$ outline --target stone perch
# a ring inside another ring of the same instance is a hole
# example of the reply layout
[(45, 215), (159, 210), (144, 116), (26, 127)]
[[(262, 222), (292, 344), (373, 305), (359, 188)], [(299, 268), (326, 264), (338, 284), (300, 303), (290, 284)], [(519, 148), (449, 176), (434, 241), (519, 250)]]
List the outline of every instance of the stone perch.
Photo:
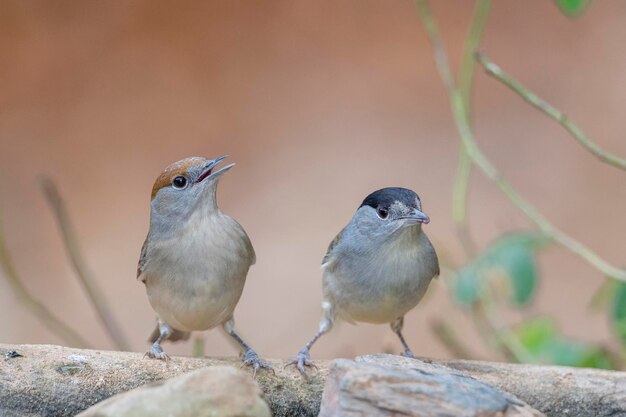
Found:
[(198, 369), (158, 383), (149, 384), (114, 396), (100, 402), (81, 413), (76, 417), (119, 417), (123, 416), (144, 417), (164, 416), (181, 417), (271, 417), (270, 409), (261, 397), (262, 393), (258, 385), (247, 373), (232, 366), (212, 366)]
[(500, 390), (445, 366), (414, 360), (405, 361), (401, 358), (390, 355), (379, 361), (362, 361), (358, 362), (342, 359), (335, 360), (330, 365), (329, 375), (322, 399), (320, 417), (385, 417), (389, 416), (442, 417), (546, 417), (544, 415), (513, 396)]
[[(0, 344), (0, 416), (73, 416), (99, 402), (117, 394), (148, 384), (159, 382), (206, 366), (227, 365), (240, 368), (239, 358), (203, 359), (175, 357), (168, 363), (142, 358), (143, 353), (86, 350), (47, 345), (12, 345)], [(449, 361), (413, 360), (391, 355), (374, 355), (357, 358), (354, 368), (374, 364), (383, 369), (372, 374), (371, 378), (379, 378), (391, 369), (403, 368), (417, 379), (420, 373), (428, 380), (437, 379), (437, 371), (447, 378), (453, 378), (452, 374), (468, 376), (509, 395), (501, 394), (522, 411), (526, 407), (529, 416), (537, 415), (535, 409), (549, 417), (626, 417), (626, 372), (620, 372), (551, 366), (505, 364), (475, 361)], [(312, 371), (309, 379), (305, 381), (293, 367), (282, 368), (288, 360), (270, 360), (276, 372), (259, 371), (256, 378), (273, 416), (315, 416), (319, 414), (322, 395), (329, 373), (330, 361), (318, 361), (319, 372)], [(428, 367), (429, 363), (447, 366), (455, 371), (446, 372)], [(340, 366), (352, 362), (339, 360), (334, 364)], [(9, 355), (13, 350), (22, 356)]]

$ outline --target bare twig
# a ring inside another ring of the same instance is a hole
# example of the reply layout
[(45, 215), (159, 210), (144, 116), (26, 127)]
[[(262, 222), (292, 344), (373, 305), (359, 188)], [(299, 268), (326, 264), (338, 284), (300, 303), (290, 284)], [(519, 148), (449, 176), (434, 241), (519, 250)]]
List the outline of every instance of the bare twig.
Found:
[(457, 234), (467, 257), (470, 258), (474, 257), (478, 252), (476, 243), (472, 237), (467, 220), (467, 207), (470, 181), (473, 168), (473, 163), (471, 159), (468, 155), (463, 144), (459, 145), (457, 168), (454, 181), (452, 201), (453, 217)]
[[(458, 76), (459, 88), (464, 104), (467, 119), (471, 122), (471, 101), (475, 68), (474, 53), (478, 48), (480, 44), (491, 6), (491, 0), (477, 0), (463, 51), (463, 55)], [(462, 142), (459, 146), (459, 157), (453, 190), (453, 217), (459, 237), (467, 255), (471, 257), (476, 254), (476, 246), (471, 236), (467, 220), (467, 205), (469, 185), (473, 164), (467, 153)]]
[(29, 292), (23, 284), (15, 267), (6, 245), (3, 227), (0, 221), (0, 265), (15, 296), (18, 302), (42, 322), (47, 329), (71, 346), (85, 348), (90, 346), (81, 336), (53, 314), (49, 309), (33, 296)]
[(626, 271), (610, 264), (590, 249), (557, 228), (551, 223), (519, 194), (480, 150), (476, 142), (466, 115), (463, 99), (454, 82), (441, 36), (426, 0), (415, 0), (420, 18), (425, 27), (433, 48), (436, 65), (448, 94), (454, 119), (460, 138), (464, 145), (469, 156), (488, 178), (492, 180), (517, 208), (523, 212), (540, 230), (561, 245), (584, 260), (589, 264), (611, 278), (626, 281)]
[(580, 128), (576, 125), (563, 113), (539, 97), (519, 82), (507, 74), (496, 64), (492, 61), (483, 53), (476, 51), (475, 56), (476, 61), (484, 67), (486, 73), (499, 81), (510, 89), (531, 105), (557, 122), (579, 143), (600, 160), (618, 168), (626, 170), (626, 160), (619, 157), (603, 149), (587, 137)]
[(470, 27), (463, 50), (463, 54), (459, 70), (458, 79), (459, 91), (464, 100), (466, 112), (471, 121), (471, 102), (475, 69), (474, 53), (479, 48), (492, 4), (492, 0), (477, 0), (470, 25)]
[(120, 327), (112, 314), (104, 295), (98, 286), (95, 279), (89, 270), (80, 251), (78, 241), (73, 230), (68, 212), (58, 190), (53, 182), (50, 178), (43, 177), (40, 182), (44, 194), (57, 220), (63, 239), (65, 245), (73, 266), (82, 285), (95, 308), (99, 317), (117, 348), (123, 350), (130, 350), (130, 346), (125, 337)]

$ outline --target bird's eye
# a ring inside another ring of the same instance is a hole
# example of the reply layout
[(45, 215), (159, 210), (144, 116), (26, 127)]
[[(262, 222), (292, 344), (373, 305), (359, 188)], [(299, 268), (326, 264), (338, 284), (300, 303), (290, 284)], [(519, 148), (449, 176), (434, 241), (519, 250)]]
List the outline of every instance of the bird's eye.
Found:
[(378, 207), (377, 210), (377, 215), (382, 219), (386, 219), (388, 216), (388, 210), (382, 207)]
[(182, 176), (176, 176), (172, 181), (172, 186), (176, 189), (183, 189), (187, 186), (188, 182), (186, 177)]

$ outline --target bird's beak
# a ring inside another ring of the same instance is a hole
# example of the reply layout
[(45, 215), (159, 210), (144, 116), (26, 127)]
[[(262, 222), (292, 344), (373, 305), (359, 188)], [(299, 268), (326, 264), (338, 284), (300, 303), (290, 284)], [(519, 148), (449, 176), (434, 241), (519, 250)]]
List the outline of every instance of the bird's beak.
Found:
[(421, 211), (416, 209), (414, 209), (411, 214), (410, 214), (401, 218), (410, 224), (416, 223), (420, 223), (427, 224), (431, 221), (427, 215)]
[(235, 165), (234, 163), (229, 164), (218, 170), (213, 172), (213, 170), (217, 165), (228, 157), (228, 155), (224, 155), (217, 158), (207, 163), (202, 173), (195, 182), (199, 183), (208, 178), (215, 178), (221, 175)]

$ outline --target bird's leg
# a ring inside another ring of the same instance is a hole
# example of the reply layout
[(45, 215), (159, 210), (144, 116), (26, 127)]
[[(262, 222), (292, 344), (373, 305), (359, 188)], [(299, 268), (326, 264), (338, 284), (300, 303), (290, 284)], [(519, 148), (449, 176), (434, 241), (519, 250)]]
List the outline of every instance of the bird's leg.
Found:
[(308, 377), (306, 376), (305, 366), (314, 367), (318, 368), (311, 359), (309, 351), (315, 342), (324, 334), (331, 330), (334, 322), (335, 314), (334, 310), (331, 304), (325, 301), (322, 305), (324, 313), (317, 332), (298, 353), (296, 358), (286, 365), (295, 365), (304, 378)]
[(169, 325), (159, 318), (158, 321), (159, 335), (152, 345), (150, 351), (146, 352), (145, 356), (149, 357), (163, 360), (167, 361), (171, 358), (162, 350), (160, 343), (168, 338), (172, 334), (173, 330)]
[(258, 355), (243, 339), (235, 330), (234, 325), (234, 319), (231, 317), (228, 321), (223, 324), (224, 330), (243, 348), (242, 365), (247, 365), (253, 367), (253, 375), (255, 376), (258, 369), (263, 368), (269, 369), (273, 371), (272, 365), (267, 362), (260, 360)]
[(394, 333), (396, 333), (400, 340), (404, 348), (403, 356), (410, 358), (414, 358), (414, 355), (407, 343), (402, 333), (403, 324), (404, 320), (404, 317), (400, 317), (390, 324), (392, 329)]

